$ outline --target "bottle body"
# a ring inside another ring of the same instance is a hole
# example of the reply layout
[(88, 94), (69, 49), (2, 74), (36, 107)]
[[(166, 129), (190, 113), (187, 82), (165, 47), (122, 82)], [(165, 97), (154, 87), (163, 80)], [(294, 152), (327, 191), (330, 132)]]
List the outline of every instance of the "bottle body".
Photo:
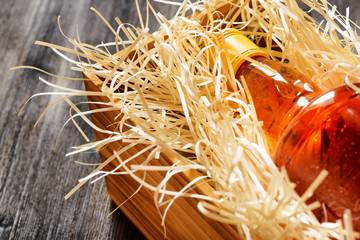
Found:
[[(315, 215), (322, 221), (326, 220), (331, 221), (342, 218), (345, 209), (351, 209), (354, 229), (360, 231), (360, 93), (357, 93), (348, 86), (342, 86), (327, 92), (311, 100), (309, 104), (293, 118), (284, 132), (279, 142), (273, 158), (275, 162), (278, 166), (285, 166), (291, 181), (296, 183), (296, 189), (299, 194), (303, 194), (310, 185), (316, 178), (322, 170), (328, 171), (328, 175), (316, 190), (308, 203), (318, 200), (324, 207), (314, 210)], [(360, 83), (356, 85), (360, 88)]]

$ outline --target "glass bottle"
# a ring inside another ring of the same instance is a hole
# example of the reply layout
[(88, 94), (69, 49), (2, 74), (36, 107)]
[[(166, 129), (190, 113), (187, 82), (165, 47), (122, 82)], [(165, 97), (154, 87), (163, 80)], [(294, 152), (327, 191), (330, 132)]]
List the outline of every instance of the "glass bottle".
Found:
[[(223, 53), (221, 57), (225, 68), (229, 68), (226, 63), (229, 58), (237, 80), (241, 81), (242, 75), (248, 88), (254, 103), (258, 119), (263, 122), (263, 129), (267, 137), (270, 153), (277, 165), (286, 167), (291, 181), (297, 184), (296, 189), (299, 194), (302, 195), (323, 169), (330, 173), (315, 192), (310, 202), (317, 200), (324, 206), (313, 212), (321, 221), (326, 220), (333, 221), (342, 217), (344, 210), (351, 209), (355, 231), (360, 229), (360, 94), (347, 86), (342, 86), (324, 93), (308, 78), (296, 70), (288, 67), (283, 64), (272, 60), (257, 46), (235, 29), (227, 29), (218, 35), (219, 46), (227, 49), (227, 54)], [(255, 62), (245, 60), (243, 56), (256, 60)], [(326, 209), (326, 213), (322, 209)]]

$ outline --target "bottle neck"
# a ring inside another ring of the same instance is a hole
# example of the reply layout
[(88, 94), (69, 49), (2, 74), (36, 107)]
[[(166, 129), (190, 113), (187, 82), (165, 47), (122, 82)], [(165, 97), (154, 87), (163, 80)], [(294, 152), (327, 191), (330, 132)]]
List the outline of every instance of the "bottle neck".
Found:
[(252, 57), (257, 62), (252, 62), (246, 61), (239, 67), (236, 73), (236, 77), (240, 82), (243, 78), (246, 81), (241, 84), (247, 86), (256, 109), (258, 120), (263, 122), (263, 128), (265, 133), (268, 137), (270, 152), (273, 152), (280, 136), (292, 118), (308, 104), (309, 100), (321, 91), (309, 78), (297, 71), (281, 63), (266, 58), (262, 56)]
[[(303, 108), (308, 104), (309, 100), (312, 96), (320, 91), (316, 85), (308, 78), (299, 72), (281, 63), (271, 60), (265, 52), (239, 31), (234, 29), (227, 29), (217, 35), (216, 41), (218, 42), (220, 49), (227, 49), (220, 53), (224, 70), (228, 70), (232, 69), (236, 74), (236, 78), (241, 82), (244, 78), (243, 86), (246, 85), (249, 90), (249, 97), (251, 97), (254, 103), (258, 120), (263, 122), (263, 130), (271, 141), (270, 146), (270, 154), (274, 149), (280, 136), (293, 117)], [(246, 60), (250, 58), (256, 60), (255, 62), (250, 62)]]

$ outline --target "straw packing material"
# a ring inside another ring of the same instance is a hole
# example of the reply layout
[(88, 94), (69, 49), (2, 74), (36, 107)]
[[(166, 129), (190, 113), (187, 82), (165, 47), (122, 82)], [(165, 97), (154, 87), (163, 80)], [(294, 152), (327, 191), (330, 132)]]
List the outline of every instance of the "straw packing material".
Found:
[[(192, 2), (186, 1), (179, 4), (178, 14), (170, 20), (155, 12), (148, 2), (147, 6), (161, 25), (157, 32), (149, 33), (146, 22), (141, 21), (148, 18), (140, 15), (141, 28), (126, 25), (116, 18), (119, 25), (115, 29), (93, 8), (114, 34), (115, 42), (96, 46), (80, 42), (80, 38), (68, 40), (75, 46), (75, 50), (69, 49), (49, 43), (36, 42), (52, 49), (63, 58), (75, 64), (74, 70), (82, 71), (99, 88), (99, 92), (70, 89), (54, 85), (44, 79), (42, 81), (60, 90), (59, 94), (69, 103), (75, 113), (70, 120), (80, 117), (96, 130), (109, 135), (107, 139), (78, 146), (71, 154), (97, 149), (116, 141), (127, 142), (129, 146), (144, 145), (152, 152), (142, 165), (132, 165), (132, 158), (120, 160), (119, 155), (127, 149), (121, 149), (89, 175), (81, 180), (80, 186), (91, 179), (95, 180), (110, 174), (129, 174), (144, 186), (154, 191), (157, 204), (169, 207), (177, 197), (190, 197), (199, 199), (198, 209), (205, 215), (218, 221), (235, 225), (242, 238), (316, 239), (353, 237), (350, 213), (346, 213), (344, 223), (319, 223), (310, 210), (319, 207), (318, 202), (307, 206), (306, 201), (327, 173), (322, 173), (303, 196), (298, 196), (284, 169), (277, 169), (268, 154), (265, 137), (255, 113), (246, 87), (239, 84), (234, 77), (234, 72), (223, 72), (220, 60), (221, 49), (213, 36), (222, 29), (232, 27), (240, 30), (263, 49), (272, 58), (290, 65), (313, 79), (321, 88), (326, 89), (345, 83), (359, 91), (351, 82), (358, 79), (360, 42), (355, 30), (356, 26), (347, 18), (340, 15), (325, 1), (303, 0), (313, 11), (322, 15), (325, 20), (320, 25), (298, 7), (296, 0), (279, 1), (253, 0), (209, 0)], [(96, 96), (106, 96), (110, 102), (103, 102), (101, 111), (120, 111), (121, 115), (113, 120), (117, 130), (111, 131), (99, 128), (91, 122), (88, 116), (95, 111), (80, 112), (70, 98), (77, 95)], [(174, 192), (166, 188), (166, 180), (178, 172), (194, 169), (201, 173), (201, 177), (193, 179), (182, 191)], [(151, 186), (143, 179), (136, 177), (135, 171), (169, 171), (161, 186)], [(214, 187), (213, 197), (188, 193), (189, 188), (204, 179)], [(162, 151), (179, 160), (170, 167), (152, 166), (151, 159), (159, 156)], [(101, 170), (107, 163), (115, 159), (119, 160), (119, 168), (109, 172)], [(107, 48), (110, 44), (115, 46), (116, 52), (111, 54)], [(62, 52), (74, 54), (79, 58), (75, 61)], [(215, 49), (215, 54), (211, 56), (209, 48)], [(170, 200), (164, 200), (165, 195), (170, 196)], [(120, 31), (127, 39), (120, 38)], [(176, 4), (172, 2), (158, 0), (165, 3)]]

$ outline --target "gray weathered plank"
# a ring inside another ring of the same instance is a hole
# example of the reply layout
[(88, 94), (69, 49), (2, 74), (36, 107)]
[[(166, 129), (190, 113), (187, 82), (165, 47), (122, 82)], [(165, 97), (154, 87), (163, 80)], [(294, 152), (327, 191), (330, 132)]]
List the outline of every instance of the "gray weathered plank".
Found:
[[(90, 172), (91, 168), (74, 164), (74, 160), (94, 163), (99, 161), (98, 155), (93, 153), (83, 154), (65, 158), (65, 153), (69, 152), (71, 147), (85, 142), (72, 124), (67, 125), (60, 136), (57, 149), (53, 149), (57, 135), (68, 116), (68, 106), (64, 103), (59, 103), (49, 111), (34, 130), (33, 125), (42, 112), (57, 97), (37, 97), (30, 101), (20, 116), (16, 116), (22, 106), (30, 96), (36, 93), (54, 90), (37, 80), (39, 76), (68, 87), (83, 89), (82, 82), (62, 81), (31, 70), (9, 71), (9, 68), (18, 65), (32, 65), (56, 74), (77, 77), (78, 73), (70, 72), (68, 63), (58, 57), (49, 49), (33, 45), (36, 39), (70, 47), (57, 28), (57, 16), (61, 15), (62, 29), (67, 36), (75, 37), (75, 27), (78, 23), (81, 40), (94, 44), (113, 40), (112, 34), (98, 17), (89, 10), (92, 5), (97, 9), (116, 27), (114, 19), (118, 15), (121, 20), (139, 26), (134, 0), (118, 0), (96, 1), (34, 0), (30, 1), (22, 0), (1, 0), (0, 17), (0, 71), (1, 75), (0, 100), (0, 167), (0, 239), (143, 239), (141, 233), (118, 211), (108, 219), (104, 217), (115, 207), (107, 196), (105, 184), (101, 181), (93, 185), (86, 185), (66, 202), (63, 197), (76, 183), (78, 179)], [(360, 9), (357, 0), (348, 1), (332, 0), (330, 2), (337, 4), (341, 12), (345, 14), (346, 6), (350, 6), (350, 16), (355, 21), (360, 19)], [(154, 7), (168, 17), (173, 15), (176, 8), (153, 3)], [(79, 120), (79, 124), (93, 139), (92, 130)], [(141, 6), (145, 6), (145, 0), (139, 1)]]
[[(1, 59), (0, 70), (2, 74), (0, 99), (1, 105), (0, 131), (1, 135), (0, 142), (1, 150), (0, 165), (0, 239), (138, 239), (144, 238), (118, 210), (109, 220), (104, 217), (114, 208), (107, 194), (105, 184), (101, 181), (93, 185), (86, 185), (66, 202), (62, 197), (76, 184), (78, 179), (90, 172), (92, 168), (77, 165), (73, 163), (75, 160), (94, 163), (100, 161), (97, 154), (84, 154), (66, 158), (64, 154), (70, 151), (70, 147), (86, 143), (71, 124), (67, 125), (61, 135), (57, 149), (53, 150), (57, 135), (68, 116), (68, 106), (62, 102), (50, 110), (34, 130), (33, 126), (42, 112), (57, 97), (35, 97), (26, 107), (20, 116), (17, 115), (21, 107), (30, 96), (38, 92), (55, 91), (38, 80), (39, 76), (67, 87), (82, 89), (84, 83), (59, 80), (34, 71), (9, 71), (9, 68), (18, 65), (31, 65), (61, 75), (79, 77), (79, 73), (70, 72), (68, 63), (57, 56), (49, 49), (34, 45), (35, 39), (67, 46), (71, 46), (57, 29), (57, 16), (61, 14), (61, 25), (65, 34), (74, 38), (76, 24), (78, 24), (82, 40), (94, 44), (113, 40), (113, 36), (104, 23), (89, 9), (92, 5), (98, 10), (116, 27), (114, 19), (117, 15), (125, 22), (129, 22), (139, 26), (134, 1), (62, 1), (42, 0), (27, 1), (16, 0), (12, 1), (2, 1), (0, 12), (0, 53)], [(93, 138), (92, 130), (79, 121), (80, 126), (87, 130), (87, 134)], [(170, 15), (175, 10), (165, 7), (165, 14)], [(141, 6), (146, 1), (139, 1)], [(159, 9), (160, 4), (153, 4)]]

